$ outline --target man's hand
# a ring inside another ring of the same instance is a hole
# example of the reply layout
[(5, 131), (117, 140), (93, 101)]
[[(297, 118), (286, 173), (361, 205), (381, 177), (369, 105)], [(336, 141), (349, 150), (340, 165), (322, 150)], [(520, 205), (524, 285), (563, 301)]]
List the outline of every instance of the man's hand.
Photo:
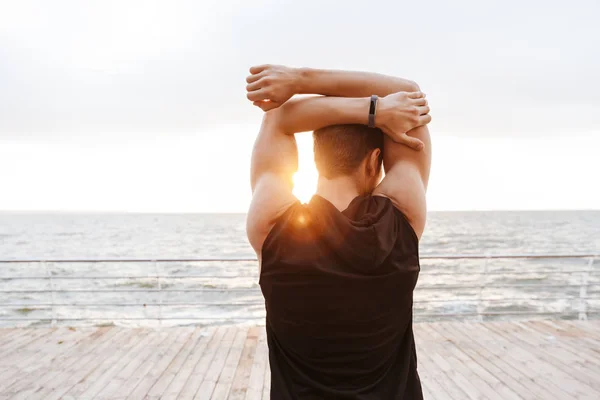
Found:
[(416, 138), (407, 135), (407, 132), (417, 127), (428, 124), (431, 120), (429, 113), (430, 109), (423, 93), (419, 92), (397, 92), (379, 99), (377, 106), (375, 122), (378, 127), (394, 141), (408, 146), (416, 150), (421, 150), (423, 147), (423, 142)]
[[(292, 68), (286, 66), (265, 64), (249, 68), (251, 75), (247, 77), (247, 98), (265, 112), (279, 107), (288, 101), (292, 96), (306, 92), (327, 95), (340, 95), (336, 91), (311, 91), (310, 81), (316, 79), (318, 82), (318, 72), (314, 72), (309, 78), (307, 70)], [(429, 123), (432, 118), (428, 115), (429, 109), (425, 96), (420, 92), (408, 92), (400, 91), (381, 98), (378, 103), (376, 114), (376, 125), (394, 141), (420, 151), (423, 147), (423, 143), (416, 138), (406, 135), (410, 130)], [(361, 91), (370, 89), (363, 89), (365, 79), (370, 79), (376, 81), (392, 79), (384, 76), (366, 74), (364, 78), (351, 80), (355, 86), (361, 87)], [(406, 81), (394, 82), (397, 88), (405, 86)], [(325, 80), (327, 84), (339, 81), (339, 76), (337, 79), (329, 78)], [(352, 75), (354, 73), (334, 72), (343, 77), (348, 74)], [(365, 121), (360, 123), (366, 123), (368, 109), (365, 109), (364, 114)], [(386, 81), (385, 87), (394, 86)], [(379, 93), (383, 90), (378, 88)]]
[(262, 65), (249, 68), (251, 75), (246, 78), (248, 84), (246, 88), (248, 93), (247, 98), (264, 111), (267, 111), (279, 107), (292, 97), (293, 95), (298, 93), (298, 86), (300, 81), (301, 75), (298, 69), (277, 65)]

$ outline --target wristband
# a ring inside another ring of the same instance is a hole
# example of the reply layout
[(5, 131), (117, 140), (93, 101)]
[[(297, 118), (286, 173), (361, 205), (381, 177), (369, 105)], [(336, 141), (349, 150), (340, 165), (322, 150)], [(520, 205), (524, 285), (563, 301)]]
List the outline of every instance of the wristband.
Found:
[(375, 124), (376, 108), (378, 100), (378, 96), (376, 95), (372, 95), (370, 101), (369, 113), (368, 120), (368, 127), (373, 128), (375, 128)]

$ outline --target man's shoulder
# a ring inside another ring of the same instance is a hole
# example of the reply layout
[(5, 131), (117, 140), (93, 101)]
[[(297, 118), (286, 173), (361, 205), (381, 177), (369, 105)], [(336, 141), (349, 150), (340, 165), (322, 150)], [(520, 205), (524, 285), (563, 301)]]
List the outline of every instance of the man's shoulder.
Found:
[(426, 221), (426, 195), (424, 185), (418, 172), (407, 170), (401, 176), (394, 179), (384, 180), (375, 190), (373, 196), (385, 197), (393, 206), (398, 212), (409, 224), (418, 238), (422, 236)]
[(292, 206), (299, 203), (298, 199), (289, 192), (285, 187), (287, 183), (282, 181), (279, 177), (267, 174), (258, 181), (253, 193), (251, 204), (247, 215), (246, 228), (247, 235), (250, 242), (256, 253), (260, 254), (264, 241), (279, 217), (280, 217)]

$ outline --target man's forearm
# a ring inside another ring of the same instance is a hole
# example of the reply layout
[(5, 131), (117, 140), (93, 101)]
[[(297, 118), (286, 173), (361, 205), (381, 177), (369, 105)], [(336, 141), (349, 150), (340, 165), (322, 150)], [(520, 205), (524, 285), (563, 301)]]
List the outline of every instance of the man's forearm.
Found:
[(374, 94), (380, 96), (384, 96), (401, 91), (412, 92), (420, 90), (416, 83), (406, 79), (368, 72), (314, 69), (306, 68), (297, 69), (298, 75), (297, 94), (317, 94), (329, 96), (348, 97), (366, 97)]
[(330, 125), (349, 124), (362, 124), (366, 125), (368, 122), (369, 98), (319, 97), (308, 97), (290, 100), (280, 107), (270, 111), (266, 114), (269, 118), (273, 118), (278, 128), (282, 133), (289, 134), (294, 134), (300, 132), (313, 131)]
[[(376, 126), (397, 142), (418, 150), (424, 146), (422, 142), (405, 134), (413, 128), (429, 123), (430, 119), (427, 101), (414, 82), (407, 80), (374, 73), (291, 68), (283, 66), (266, 64), (250, 68), (251, 75), (247, 77), (247, 98), (267, 113), (266, 120), (272, 128), (271, 132), (281, 135), (314, 130), (330, 125), (353, 124), (367, 124), (368, 119), (370, 96), (375, 94), (381, 97), (376, 108)], [(327, 97), (291, 99), (295, 94), (321, 94)]]

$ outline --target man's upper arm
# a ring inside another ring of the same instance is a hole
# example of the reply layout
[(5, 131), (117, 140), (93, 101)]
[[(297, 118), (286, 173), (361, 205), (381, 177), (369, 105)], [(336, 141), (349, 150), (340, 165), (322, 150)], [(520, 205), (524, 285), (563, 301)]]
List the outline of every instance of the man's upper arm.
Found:
[(252, 246), (259, 256), (264, 242), (276, 219), (291, 205), (297, 200), (292, 192), (293, 187), (292, 178), (298, 167), (298, 157), (296, 141), (293, 134), (287, 134), (282, 131), (277, 120), (279, 110), (273, 110), (265, 113), (261, 127), (253, 149), (251, 164), (251, 184), (253, 196), (247, 219), (247, 235)]
[(423, 232), (426, 220), (426, 192), (429, 178), (431, 163), (431, 139), (427, 126), (422, 126), (412, 130), (408, 134), (421, 140), (424, 144), (423, 150), (415, 151), (403, 145), (394, 142), (386, 136), (384, 146), (384, 165), (386, 176), (376, 189), (374, 193), (390, 198), (394, 204), (407, 218), (419, 238)]

